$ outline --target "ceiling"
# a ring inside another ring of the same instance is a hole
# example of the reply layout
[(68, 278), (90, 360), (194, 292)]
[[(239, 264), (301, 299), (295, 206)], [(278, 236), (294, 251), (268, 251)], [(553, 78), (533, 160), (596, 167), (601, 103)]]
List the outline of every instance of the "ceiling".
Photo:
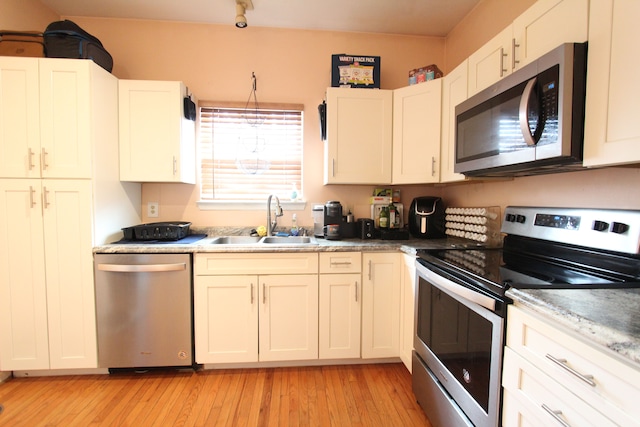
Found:
[[(254, 9), (246, 11), (245, 15), (249, 26), (341, 31), (365, 32), (427, 36), (445, 36), (482, 0), (252, 0)], [(77, 16), (123, 18), (224, 24), (233, 26), (235, 22), (235, 0), (39, 0), (61, 16)]]

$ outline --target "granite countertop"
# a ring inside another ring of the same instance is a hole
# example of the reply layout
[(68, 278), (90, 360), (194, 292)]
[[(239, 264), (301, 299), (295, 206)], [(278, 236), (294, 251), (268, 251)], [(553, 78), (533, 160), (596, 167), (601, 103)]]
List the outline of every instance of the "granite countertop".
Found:
[(640, 370), (640, 289), (531, 289), (523, 290), (511, 289), (506, 292), (515, 302), (540, 314), (553, 323), (561, 325), (589, 341), (612, 351), (623, 359), (634, 364)]
[(407, 240), (390, 240), (353, 238), (337, 240), (329, 240), (312, 237), (312, 244), (268, 244), (262, 243), (240, 244), (211, 244), (217, 236), (234, 235), (239, 235), (234, 233), (206, 232), (209, 230), (196, 230), (200, 233), (207, 234), (207, 236), (195, 242), (186, 244), (178, 242), (148, 243), (114, 243), (97, 246), (93, 248), (93, 253), (208, 253), (225, 252), (229, 253), (254, 252), (327, 252), (350, 251), (401, 251), (408, 254), (415, 255), (417, 249), (433, 249), (466, 246), (478, 246), (471, 241), (458, 238), (428, 239), (411, 238)]

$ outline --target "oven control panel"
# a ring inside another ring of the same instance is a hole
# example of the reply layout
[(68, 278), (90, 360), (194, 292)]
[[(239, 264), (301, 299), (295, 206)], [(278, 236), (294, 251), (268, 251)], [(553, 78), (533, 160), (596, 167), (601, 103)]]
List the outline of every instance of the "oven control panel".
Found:
[(505, 209), (501, 231), (504, 233), (600, 249), (636, 254), (640, 253), (640, 211), (628, 210), (532, 207), (524, 207), (510, 206)]

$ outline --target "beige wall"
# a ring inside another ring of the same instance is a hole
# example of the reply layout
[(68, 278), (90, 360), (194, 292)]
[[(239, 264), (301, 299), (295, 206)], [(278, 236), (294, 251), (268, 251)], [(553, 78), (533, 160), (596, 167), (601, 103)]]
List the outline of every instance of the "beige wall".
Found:
[[(407, 70), (434, 62), (447, 72), (503, 28), (535, 0), (483, 0), (446, 39), (365, 34), (269, 29), (250, 27), (242, 31), (231, 26), (69, 17), (101, 39), (114, 58), (114, 73), (118, 78), (184, 80), (199, 98), (209, 100), (246, 101), (250, 91), (251, 71), (258, 76), (258, 99), (264, 102), (291, 102), (305, 104), (305, 131), (304, 196), (310, 203), (336, 199), (355, 209), (355, 217), (368, 216), (367, 199), (373, 186), (322, 186), (322, 144), (319, 135), (316, 107), (330, 82), (330, 56), (333, 52), (382, 56), (382, 88), (392, 89), (405, 86)], [(407, 207), (414, 196), (421, 195), (441, 195), (450, 206), (505, 206), (510, 204), (564, 206), (599, 206), (640, 209), (640, 169), (618, 168), (519, 178), (502, 182), (472, 183), (442, 186), (401, 186), (403, 201)], [(188, 220), (197, 225), (237, 225), (256, 226), (265, 222), (263, 212), (241, 212), (199, 211), (195, 205), (198, 195), (196, 186), (175, 184), (144, 184), (142, 201), (160, 201), (160, 220)], [(0, 18), (0, 28), (37, 29), (58, 18), (32, 0), (0, 0), (3, 8)], [(299, 221), (305, 227), (312, 223), (309, 205), (306, 212), (298, 213)], [(291, 212), (286, 212), (284, 225), (290, 220)]]
[(59, 15), (43, 5), (37, 0), (0, 0), (0, 29), (7, 30), (30, 31), (43, 31), (49, 23), (59, 19)]

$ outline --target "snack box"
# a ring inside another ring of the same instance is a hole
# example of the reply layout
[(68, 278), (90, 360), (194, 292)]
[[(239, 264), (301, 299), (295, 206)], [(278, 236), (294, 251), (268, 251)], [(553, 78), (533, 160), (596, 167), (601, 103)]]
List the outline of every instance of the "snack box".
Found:
[(361, 88), (369, 88), (380, 89), (380, 63), (381, 61), (379, 56), (369, 56), (342, 54), (332, 54), (331, 77), (331, 87)]

